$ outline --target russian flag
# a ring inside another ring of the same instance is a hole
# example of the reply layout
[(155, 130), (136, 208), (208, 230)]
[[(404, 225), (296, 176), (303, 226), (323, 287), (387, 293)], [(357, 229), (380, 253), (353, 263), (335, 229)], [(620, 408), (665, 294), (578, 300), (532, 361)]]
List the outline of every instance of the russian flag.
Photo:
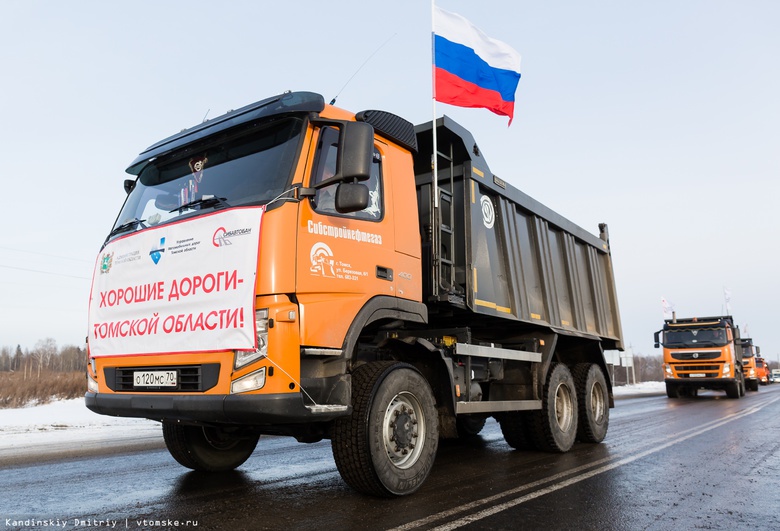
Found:
[(434, 31), (434, 99), (441, 102), (463, 107), (473, 107), (486, 108), (499, 115), (508, 116), (511, 125), (514, 109), (515, 93), (520, 77), (520, 64), (521, 56), (513, 49), (501, 41), (489, 37), (462, 16), (434, 7), (433, 27)]

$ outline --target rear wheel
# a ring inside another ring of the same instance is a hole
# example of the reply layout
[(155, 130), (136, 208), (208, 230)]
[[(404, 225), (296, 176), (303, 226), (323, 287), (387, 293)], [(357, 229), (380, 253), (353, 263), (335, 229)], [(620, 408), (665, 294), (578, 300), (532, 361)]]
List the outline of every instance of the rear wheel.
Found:
[(252, 455), (260, 435), (241, 433), (224, 428), (183, 425), (171, 422), (163, 422), (162, 426), (164, 439), (167, 447), (174, 459), (182, 465), (193, 470), (215, 472), (232, 470), (244, 463)]
[(577, 434), (578, 414), (578, 408), (577, 395), (573, 378), (566, 365), (559, 363), (552, 363), (543, 392), (541, 411), (534, 411), (529, 413), (530, 425), (530, 434), (536, 447), (541, 450), (560, 453), (567, 452), (573, 445)]
[(536, 449), (529, 432), (529, 424), (530, 418), (528, 412), (514, 411), (502, 413), (496, 417), (499, 423), (501, 430), (506, 442), (513, 448), (519, 450), (531, 450)]
[(606, 436), (609, 423), (609, 397), (606, 379), (598, 365), (584, 363), (575, 365), (573, 375), (576, 388), (579, 407), (579, 412), (577, 436), (580, 441), (594, 443), (600, 443)]
[(456, 427), (459, 438), (466, 438), (478, 435), (484, 427), (486, 423), (486, 418), (482, 416), (468, 415), (459, 415), (456, 420)]
[(424, 377), (411, 365), (394, 362), (375, 362), (360, 366), (352, 374), (352, 389), (353, 411), (350, 416), (338, 419), (334, 424), (332, 436), (332, 451), (338, 469), (345, 482), (357, 491), (373, 495), (390, 497), (409, 494), (417, 490), (430, 473), (438, 447), (438, 417), (431, 389)]

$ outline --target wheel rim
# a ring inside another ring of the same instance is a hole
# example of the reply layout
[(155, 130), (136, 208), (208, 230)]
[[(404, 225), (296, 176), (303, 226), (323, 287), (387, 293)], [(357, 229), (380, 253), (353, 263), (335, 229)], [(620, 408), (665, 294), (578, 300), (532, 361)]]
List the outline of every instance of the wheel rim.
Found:
[(417, 398), (412, 394), (406, 392), (397, 394), (390, 402), (385, 412), (383, 427), (383, 440), (387, 456), (396, 467), (403, 469), (411, 467), (418, 460), (423, 448), (424, 435), (426, 430), (425, 419), (421, 413), (422, 407)]
[(208, 443), (214, 448), (218, 450), (228, 450), (233, 448), (237, 445), (239, 441), (237, 438), (227, 435), (221, 430), (214, 428), (202, 427), (205, 440)]
[(606, 409), (603, 388), (599, 382), (595, 382), (591, 389), (590, 397), (591, 413), (592, 420), (597, 423), (602, 423)]
[(557, 423), (560, 430), (564, 432), (568, 432), (572, 426), (574, 411), (571, 390), (568, 386), (561, 384), (556, 388), (555, 410)]

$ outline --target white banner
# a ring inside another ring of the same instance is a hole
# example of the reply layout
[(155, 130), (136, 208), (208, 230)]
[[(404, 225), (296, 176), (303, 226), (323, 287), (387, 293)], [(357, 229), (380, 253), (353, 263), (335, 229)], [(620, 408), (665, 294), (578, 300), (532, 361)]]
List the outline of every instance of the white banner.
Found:
[(89, 341), (91, 355), (96, 356), (211, 351), (237, 349), (254, 349), (256, 340), (254, 316), (255, 287), (262, 207), (228, 210), (146, 230), (113, 240), (100, 253), (94, 270), (89, 313)]

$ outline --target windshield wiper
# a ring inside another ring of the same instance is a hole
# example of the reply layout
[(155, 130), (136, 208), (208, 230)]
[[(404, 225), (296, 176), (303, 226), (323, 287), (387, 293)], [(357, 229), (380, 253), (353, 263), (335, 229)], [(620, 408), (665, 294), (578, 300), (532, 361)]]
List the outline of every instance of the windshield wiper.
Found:
[(130, 230), (140, 224), (142, 229), (147, 227), (143, 224), (146, 220), (135, 218), (134, 219), (124, 223), (115, 228), (109, 233), (108, 237), (110, 237), (120, 233), (125, 232)]
[(225, 202), (227, 198), (212, 197), (208, 197), (195, 200), (184, 204), (180, 206), (169, 211), (169, 213), (177, 212), (181, 213), (183, 210), (193, 208), (198, 206), (202, 209), (208, 207), (219, 205), (230, 206)]

